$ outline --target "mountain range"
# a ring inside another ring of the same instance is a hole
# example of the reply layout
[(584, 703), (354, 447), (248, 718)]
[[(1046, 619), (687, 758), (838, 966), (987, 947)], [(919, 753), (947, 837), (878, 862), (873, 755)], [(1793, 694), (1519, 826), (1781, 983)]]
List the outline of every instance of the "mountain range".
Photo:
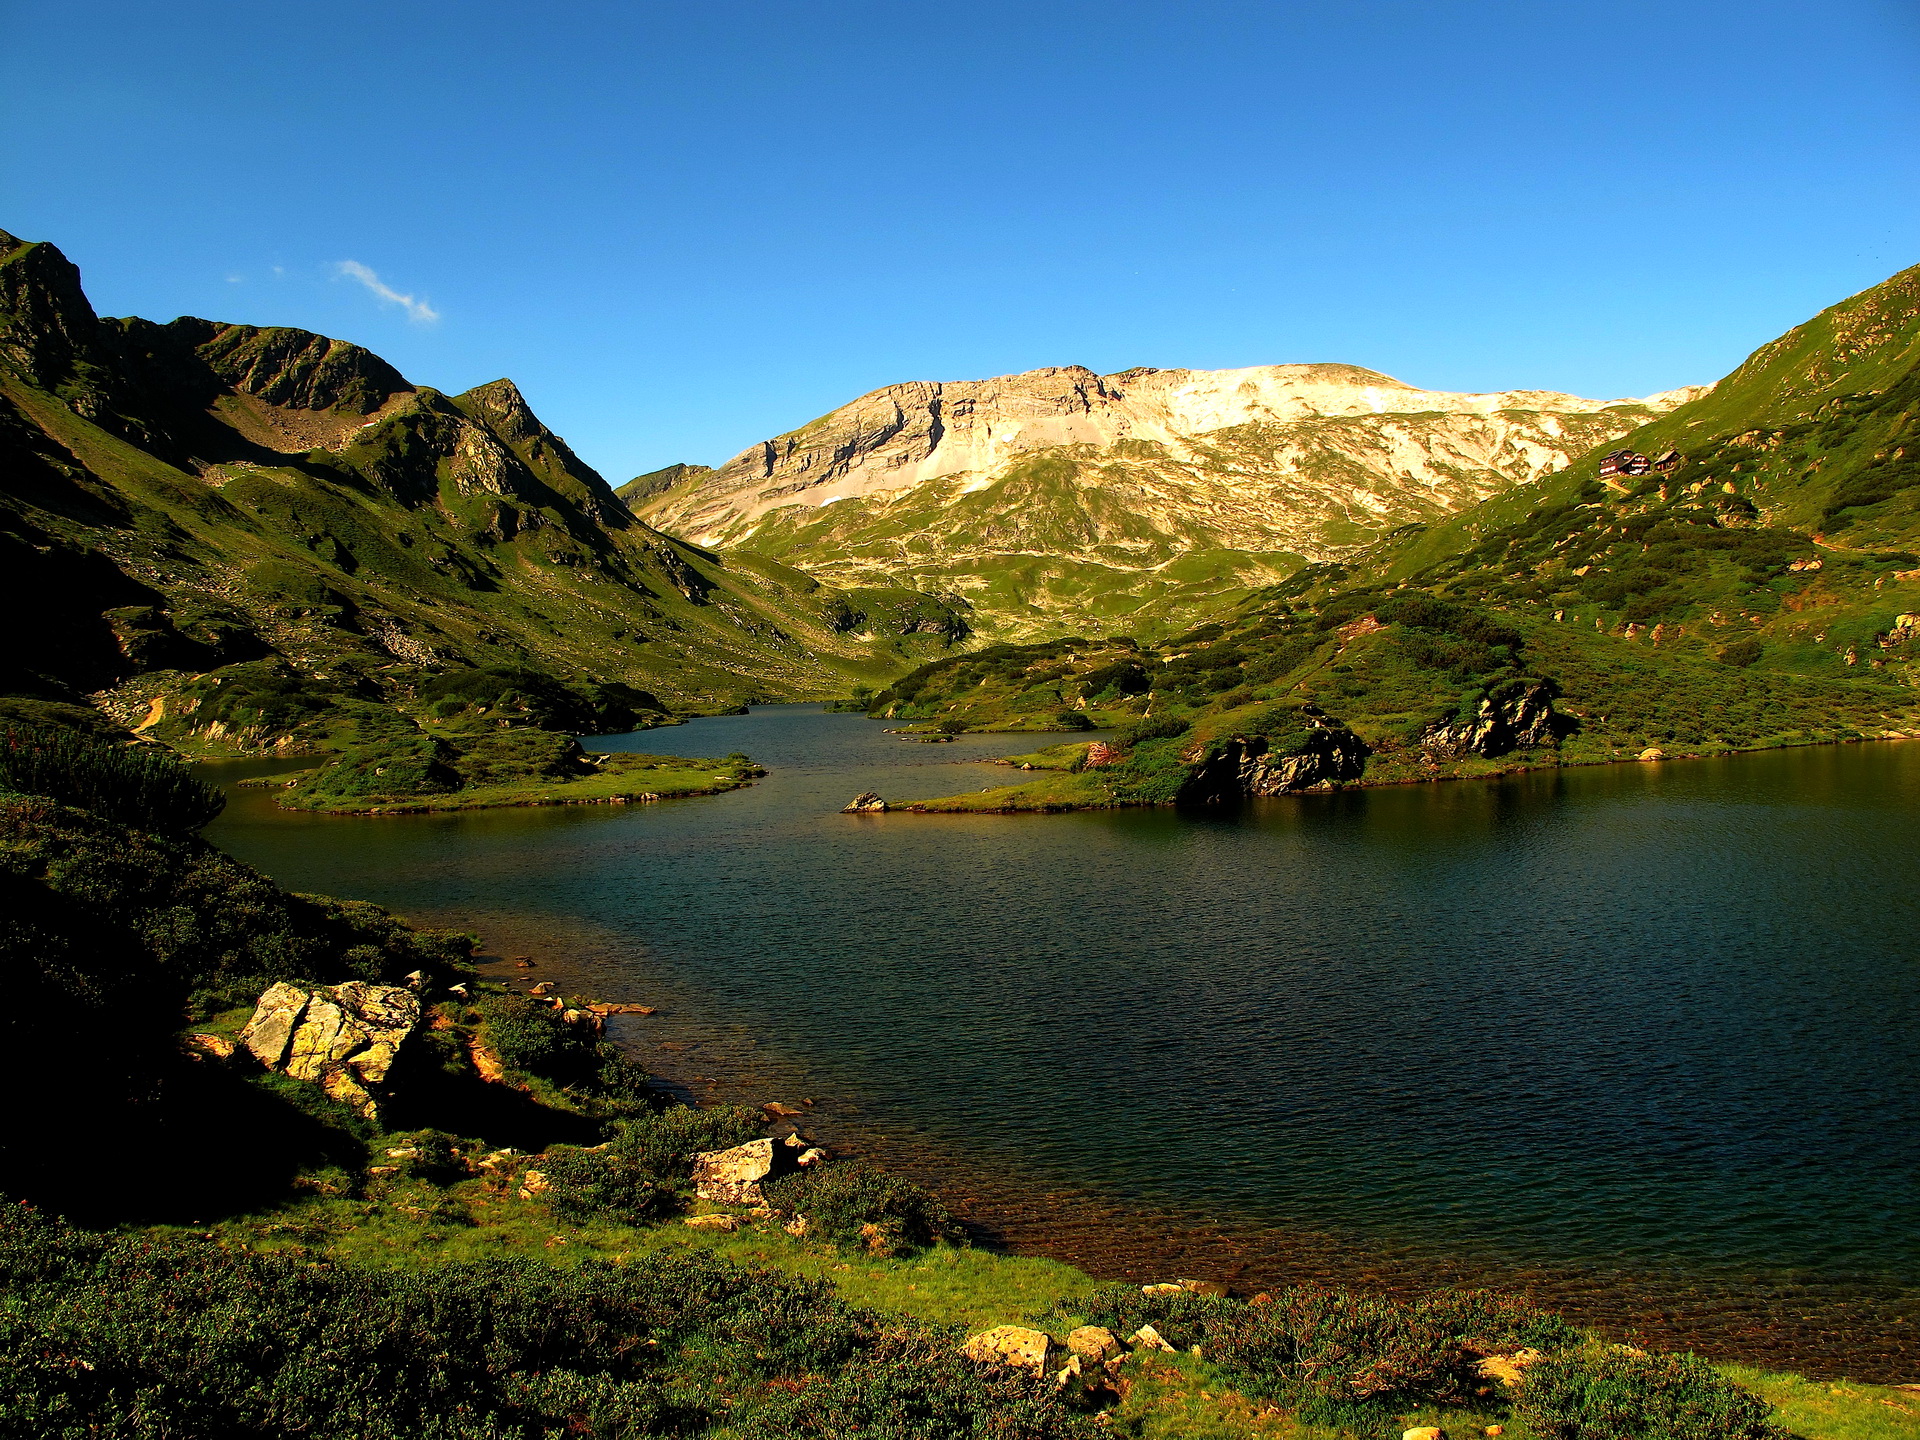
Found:
[(1439, 519), (1557, 469), (1704, 392), (1702, 386), (1636, 399), (1599, 401), (1542, 391), (1466, 394), (1426, 391), (1351, 364), (1294, 364), (1216, 371), (1136, 369), (1104, 377), (1081, 367), (1051, 368), (980, 381), (889, 385), (713, 468), (679, 465), (641, 477), (619, 492), (639, 517), (694, 542), (775, 557), (833, 584), (906, 586), (964, 597), (981, 632), (1005, 639), (1067, 633), (1161, 635), (1310, 563), (1342, 559), (1403, 524)]
[(1337, 720), (1354, 738), (1341, 761), (1395, 779), (1668, 750), (1687, 753), (1920, 730), (1911, 697), (1920, 659), (1920, 267), (1840, 303), (1761, 349), (1719, 384), (1612, 402), (1528, 390), (1472, 395), (1424, 391), (1352, 365), (1283, 365), (1228, 371), (1050, 369), (981, 382), (892, 385), (712, 468), (672, 465), (614, 491), (501, 380), (452, 396), (411, 382), (364, 348), (296, 329), (97, 317), (59, 250), (0, 235), (0, 600), (17, 622), (0, 657), (0, 717), (118, 727), (191, 750), (373, 746), (370, 774), (409, 754), (427, 783), (502, 715), (561, 735), (642, 725), (763, 700), (869, 695), (875, 712), (944, 726), (1179, 722), (1210, 744), (1319, 731), (1271, 707)]
[(568, 682), (623, 685), (657, 713), (725, 710), (748, 700), (837, 694), (966, 636), (965, 615), (930, 596), (887, 589), (838, 590), (762, 556), (722, 554), (672, 538), (636, 519), (603, 479), (540, 422), (508, 379), (452, 395), (414, 384), (364, 348), (304, 331), (181, 319), (168, 323), (96, 317), (74, 267), (56, 248), (0, 236), (0, 600), (18, 623), (0, 660), (0, 694), (74, 718), (90, 707), (169, 739), (324, 737), (338, 701), (406, 694), (430, 674), (471, 666), (529, 670)]

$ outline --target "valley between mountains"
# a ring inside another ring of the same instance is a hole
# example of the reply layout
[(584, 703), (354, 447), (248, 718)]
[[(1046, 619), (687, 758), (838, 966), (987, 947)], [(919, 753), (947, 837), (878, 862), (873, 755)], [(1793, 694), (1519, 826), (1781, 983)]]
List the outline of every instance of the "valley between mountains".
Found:
[(1714, 385), (1604, 402), (1542, 391), (1441, 394), (1347, 364), (1285, 364), (1230, 371), (1048, 369), (983, 381), (890, 385), (712, 468), (676, 464), (615, 490), (537, 419), (511, 380), (450, 395), (411, 382), (363, 348), (306, 332), (199, 320), (101, 320), (55, 247), (0, 237), (0, 585), (21, 626), (0, 665), (0, 705), (15, 722), (137, 736), (195, 754), (307, 754), (324, 765), (287, 803), (355, 810), (652, 798), (739, 783), (750, 757), (705, 758), (622, 780), (577, 740), (773, 700), (826, 699), (929, 730), (1117, 728), (1111, 740), (1027, 759), (1043, 776), (967, 808), (1224, 800), (1289, 790), (1913, 733), (1920, 619), (1920, 471), (1914, 450), (1920, 273), (1911, 270), (1822, 312)]

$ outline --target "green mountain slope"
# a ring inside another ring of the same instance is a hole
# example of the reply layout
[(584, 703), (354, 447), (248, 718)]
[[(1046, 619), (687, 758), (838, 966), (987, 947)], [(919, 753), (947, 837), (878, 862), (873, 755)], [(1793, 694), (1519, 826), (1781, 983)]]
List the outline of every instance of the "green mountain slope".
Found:
[(714, 710), (747, 700), (842, 693), (852, 678), (882, 678), (967, 632), (961, 614), (923, 595), (846, 595), (764, 557), (730, 557), (673, 540), (635, 519), (602, 479), (536, 418), (510, 380), (451, 396), (412, 384), (367, 350), (310, 333), (181, 319), (168, 324), (96, 318), (73, 267), (54, 247), (0, 236), (0, 597), (16, 626), (0, 672), (0, 691), (75, 710), (89, 697), (122, 723), (151, 723), (168, 739), (282, 740), (350, 697), (373, 703), (410, 693), (430, 674), (473, 666), (533, 671), (580, 685), (622, 684), (657, 709)]
[(1104, 377), (1074, 366), (974, 382), (892, 385), (745, 452), (715, 471), (676, 466), (639, 479), (621, 493), (640, 516), (678, 536), (766, 553), (835, 584), (889, 584), (965, 596), (983, 633), (1012, 638), (1076, 632), (1165, 636), (1315, 562), (1345, 557), (1404, 523), (1437, 520), (1543, 474), (1663, 412), (1694, 391), (1610, 403), (1540, 392), (1463, 395), (1424, 391), (1360, 367), (1327, 364), (1253, 367), (1234, 371), (1137, 370)]
[[(1312, 567), (1157, 652), (1050, 647), (1003, 655), (984, 685), (972, 676), (988, 653), (929, 664), (876, 697), (876, 710), (906, 718), (982, 725), (1068, 703), (1110, 720), (1128, 712), (1179, 734), (1135, 730), (1101, 766), (1045, 761), (1063, 770), (1013, 791), (956, 798), (951, 808), (1025, 808), (1268, 792), (1261, 789), (1491, 773), (1503, 769), (1920, 733), (1920, 470), (1912, 461), (1920, 402), (1920, 268), (1839, 304), (1758, 352), (1717, 388), (1626, 436), (1622, 446), (1645, 459), (1605, 474), (1598, 454), (1427, 527), (1410, 526), (1345, 562)], [(1338, 733), (1352, 733), (1367, 749), (1358, 764), (1294, 766), (1282, 785), (1275, 769)], [(1123, 659), (1139, 672), (1127, 695), (1098, 688)]]

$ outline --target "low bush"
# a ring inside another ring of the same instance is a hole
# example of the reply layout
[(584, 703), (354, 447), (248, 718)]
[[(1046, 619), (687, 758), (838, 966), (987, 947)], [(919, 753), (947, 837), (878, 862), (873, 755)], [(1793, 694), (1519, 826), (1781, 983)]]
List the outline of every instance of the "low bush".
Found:
[(626, 1225), (640, 1225), (670, 1212), (675, 1206), (675, 1197), (647, 1168), (632, 1157), (605, 1150), (552, 1149), (542, 1159), (539, 1167), (547, 1182), (546, 1203), (560, 1219), (577, 1224), (605, 1221)]
[(155, 833), (184, 834), (200, 830), (224, 809), (225, 794), (200, 780), (170, 753), (152, 748), (114, 745), (72, 730), (10, 728), (0, 732), (0, 789), (47, 797)]
[(1541, 1440), (1787, 1440), (1787, 1431), (1772, 1421), (1772, 1407), (1692, 1355), (1647, 1354), (1615, 1347), (1567, 1350), (1529, 1368), (1514, 1411)]
[(1719, 651), (1718, 658), (1722, 663), (1735, 667), (1747, 667), (1758, 661), (1764, 651), (1764, 645), (1759, 639), (1752, 637), (1730, 643)]
[(703, 1109), (676, 1106), (620, 1122), (612, 1140), (597, 1149), (552, 1151), (541, 1166), (548, 1182), (547, 1203), (559, 1217), (576, 1224), (600, 1220), (635, 1226), (679, 1209), (692, 1171), (692, 1156), (698, 1152), (729, 1148), (759, 1136), (765, 1128), (763, 1119), (756, 1111), (732, 1106)]
[(1188, 732), (1191, 727), (1187, 719), (1171, 716), (1158, 716), (1139, 720), (1122, 727), (1117, 733), (1116, 739), (1122, 748), (1129, 748), (1140, 743), (1156, 739), (1175, 738)]
[(1093, 1433), (1044, 1383), (972, 1365), (953, 1356), (953, 1338), (912, 1321), (887, 1319), (838, 1301), (829, 1285), (743, 1268), (697, 1252), (671, 1252), (562, 1268), (529, 1259), (500, 1259), (403, 1271), (249, 1253), (197, 1239), (85, 1234), (8, 1206), (0, 1227), (0, 1433), (72, 1440), (94, 1435), (298, 1436), (318, 1440), (531, 1440), (535, 1437), (723, 1434), (760, 1440), (869, 1433), (914, 1440), (972, 1434), (1002, 1440), (1061, 1440)]
[(913, 1183), (855, 1160), (814, 1166), (762, 1186), (768, 1201), (781, 1214), (805, 1216), (809, 1232), (839, 1244), (859, 1245), (875, 1255), (892, 1256), (945, 1239), (957, 1239), (964, 1232), (937, 1198)]
[(590, 1028), (568, 1024), (557, 1011), (516, 994), (483, 995), (478, 1003), (485, 1039), (508, 1068), (593, 1098), (628, 1108), (645, 1106), (653, 1096), (650, 1074)]
[(1176, 1348), (1197, 1344), (1246, 1390), (1281, 1401), (1310, 1423), (1343, 1426), (1365, 1435), (1388, 1433), (1396, 1416), (1410, 1405), (1470, 1402), (1484, 1385), (1473, 1369), (1481, 1356), (1494, 1350), (1559, 1349), (1578, 1343), (1579, 1334), (1563, 1320), (1520, 1301), (1482, 1291), (1453, 1292), (1415, 1301), (1309, 1287), (1278, 1292), (1263, 1303), (1249, 1304), (1189, 1295), (1147, 1297), (1132, 1287), (1104, 1287), (1089, 1308), (1091, 1319), (1124, 1335), (1149, 1322)]

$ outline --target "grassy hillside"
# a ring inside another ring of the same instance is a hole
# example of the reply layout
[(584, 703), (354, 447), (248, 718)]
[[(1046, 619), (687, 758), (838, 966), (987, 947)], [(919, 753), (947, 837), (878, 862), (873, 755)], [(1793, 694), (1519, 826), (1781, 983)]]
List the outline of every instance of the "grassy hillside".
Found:
[(1230, 372), (1134, 371), (1104, 378), (1074, 367), (978, 382), (887, 387), (741, 454), (717, 471), (678, 465), (637, 479), (620, 492), (639, 515), (678, 535), (774, 556), (835, 585), (898, 585), (966, 597), (982, 633), (1005, 641), (1077, 633), (1162, 638), (1313, 562), (1348, 555), (1401, 524), (1439, 519), (1555, 468), (1671, 407), (1673, 395), (1606, 405), (1532, 391), (1474, 398), (1419, 391), (1357, 366), (1317, 365)]
[[(1602, 474), (1599, 454), (1427, 527), (1407, 527), (1346, 562), (1309, 567), (1212, 623), (1150, 651), (1103, 643), (1032, 651), (986, 674), (978, 657), (930, 662), (875, 699), (877, 712), (958, 725), (993, 725), (1019, 710), (1068, 703), (1107, 723), (1120, 711), (1187, 729), (1178, 736), (1122, 732), (1115, 757), (1003, 791), (951, 798), (931, 808), (1048, 808), (1152, 799), (1169, 764), (1184, 767), (1190, 800), (1218, 793), (1196, 778), (1229, 754), (1280, 753), (1262, 737), (1295, 710), (1326, 732), (1338, 724), (1365, 742), (1362, 784), (1492, 773), (1505, 769), (1917, 734), (1920, 727), (1920, 481), (1912, 454), (1920, 394), (1920, 269), (1839, 304), (1760, 351), (1719, 387), (1628, 436), (1622, 446), (1645, 457), (1644, 473)], [(1092, 693), (1067, 671), (1102, 675), (1122, 660), (1131, 666), (1133, 694)], [(1353, 783), (1328, 771), (1307, 783)]]
[[(114, 721), (178, 743), (247, 748), (289, 741), (280, 711), (336, 712), (347, 698), (380, 705), (450, 670), (503, 666), (538, 671), (558, 682), (646, 692), (657, 711), (712, 712), (755, 697), (786, 698), (842, 691), (851, 680), (883, 678), (967, 632), (961, 614), (923, 595), (865, 604), (763, 557), (743, 561), (678, 543), (641, 523), (503, 379), (454, 397), (413, 385), (366, 350), (305, 332), (180, 319), (168, 324), (96, 318), (72, 266), (52, 247), (0, 235), (0, 606), (22, 618), (0, 671), (12, 712), (82, 721), (91, 702)], [(263, 698), (244, 721), (202, 713), (210, 690), (227, 683)]]

